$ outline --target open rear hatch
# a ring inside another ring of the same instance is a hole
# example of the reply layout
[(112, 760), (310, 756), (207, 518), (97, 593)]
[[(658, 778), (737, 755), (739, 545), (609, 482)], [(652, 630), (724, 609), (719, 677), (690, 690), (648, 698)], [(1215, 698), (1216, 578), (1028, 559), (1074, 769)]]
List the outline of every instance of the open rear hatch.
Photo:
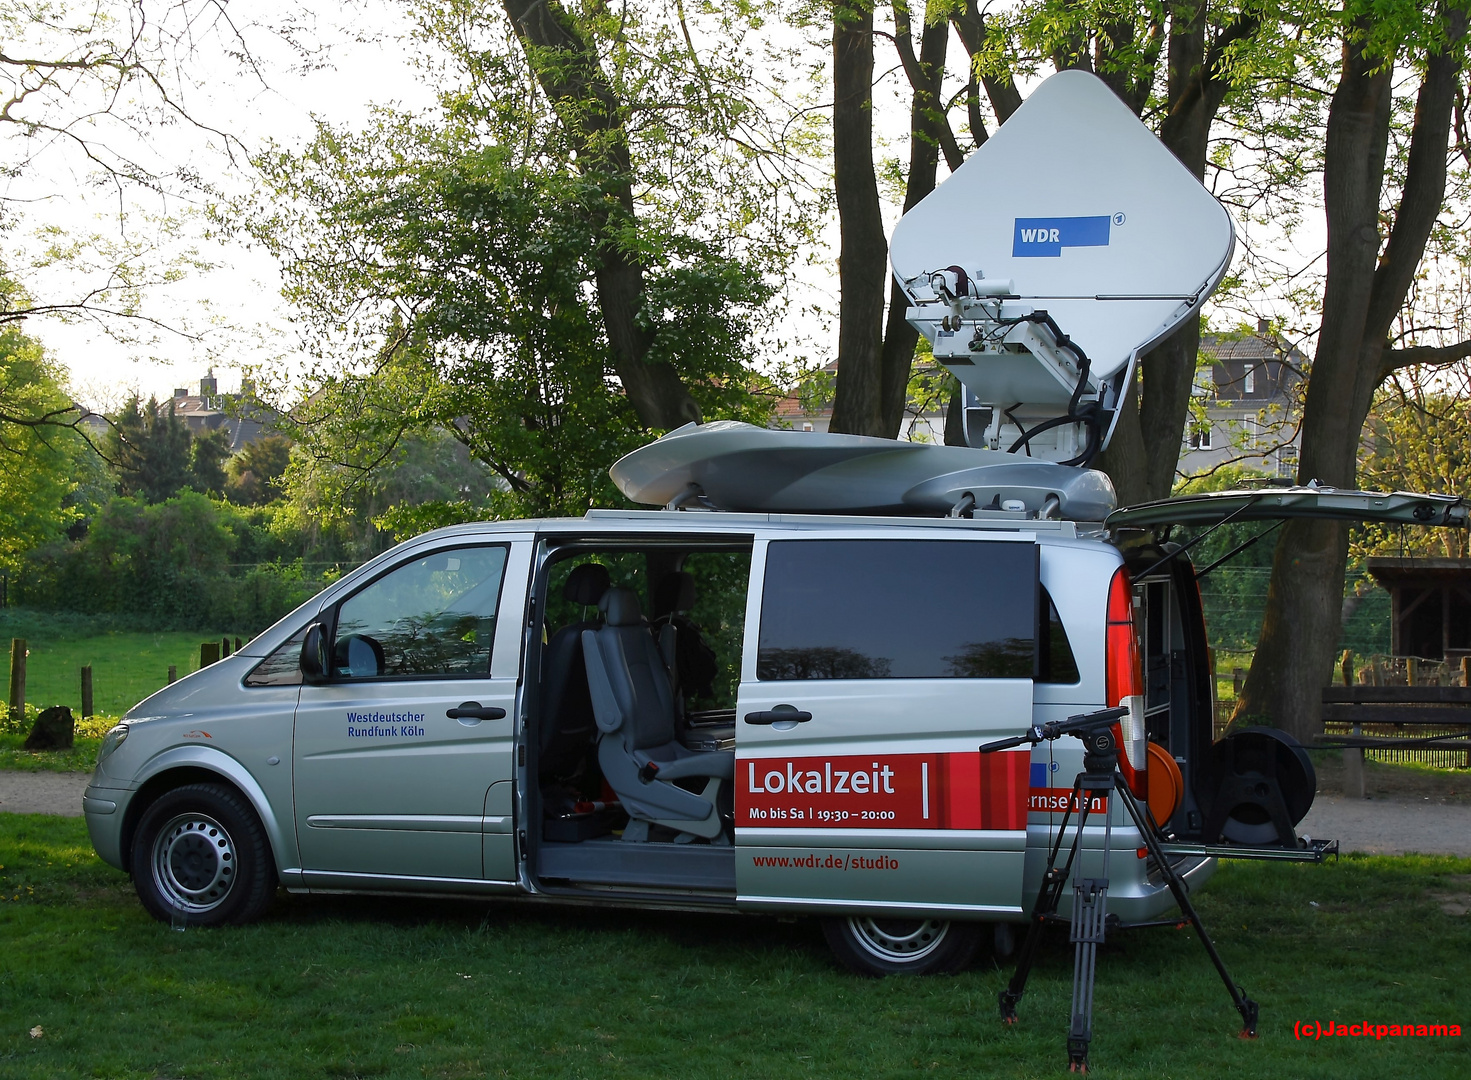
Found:
[[(1312, 764), (1303, 748), (1283, 732), (1266, 728), (1249, 729), (1213, 740), (1214, 699), (1199, 579), (1290, 518), (1466, 527), (1471, 520), (1471, 506), (1461, 497), (1401, 492), (1387, 493), (1337, 489), (1314, 483), (1302, 486), (1231, 490), (1179, 497), (1121, 508), (1109, 514), (1105, 524), (1133, 574), (1145, 675), (1146, 725), (1151, 741), (1166, 749), (1181, 769), (1184, 791), (1176, 814), (1165, 825), (1175, 838), (1164, 846), (1171, 855), (1213, 855), (1242, 858), (1319, 860), (1336, 849), (1336, 841), (1298, 839), (1294, 829), (1310, 808), (1316, 785)], [(1271, 523), (1199, 571), (1185, 555), (1221, 526), (1246, 522)], [(1170, 532), (1178, 525), (1198, 526), (1192, 535), (1172, 541)]]

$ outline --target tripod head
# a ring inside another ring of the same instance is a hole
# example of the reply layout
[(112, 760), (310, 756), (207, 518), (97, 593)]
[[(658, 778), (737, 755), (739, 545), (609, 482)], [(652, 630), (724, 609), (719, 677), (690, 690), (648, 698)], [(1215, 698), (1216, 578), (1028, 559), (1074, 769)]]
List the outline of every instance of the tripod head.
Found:
[(1112, 773), (1117, 765), (1120, 745), (1113, 729), (1116, 722), (1130, 711), (1123, 705), (1069, 717), (1064, 720), (1032, 725), (1026, 734), (981, 745), (980, 752), (988, 753), (1023, 745), (1036, 745), (1043, 741), (1053, 741), (1067, 734), (1081, 740), (1085, 746), (1084, 767), (1088, 773)]

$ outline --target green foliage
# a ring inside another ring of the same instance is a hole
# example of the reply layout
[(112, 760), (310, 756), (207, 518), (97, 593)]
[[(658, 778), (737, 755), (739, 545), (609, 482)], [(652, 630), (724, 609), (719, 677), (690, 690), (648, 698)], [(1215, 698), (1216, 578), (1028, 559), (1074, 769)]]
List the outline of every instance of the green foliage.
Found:
[(230, 455), (228, 434), (223, 430), (214, 430), (194, 436), (190, 449), (190, 469), (192, 486), (197, 490), (210, 495), (221, 496), (224, 492), (226, 477), (223, 464)]
[[(482, 499), (417, 500), (474, 503), (478, 514), (574, 513), (618, 499), (605, 474), (611, 461), (648, 438), (614, 373), (615, 357), (600, 303), (608, 244), (640, 268), (641, 292), (633, 319), (650, 340), (646, 362), (672, 366), (705, 415), (765, 421), (770, 400), (750, 394), (758, 342), (776, 315), (775, 290), (814, 219), (780, 166), (803, 141), (808, 122), (798, 119), (781, 138), (758, 105), (742, 37), (761, 21), (758, 8), (691, 11), (708, 32), (706, 52), (697, 56), (684, 33), (686, 11), (555, 10), (596, 48), (621, 129), (591, 136), (607, 103), (547, 101), (499, 7), (419, 1), (410, 10), (427, 53), (426, 71), (442, 89), (438, 109), (420, 117), (380, 110), (362, 132), (322, 126), (301, 154), (273, 151), (258, 159), (268, 188), (240, 217), (282, 264), (288, 292), (320, 354), (336, 357), (312, 377), (287, 486), (303, 509), (366, 499), (355, 492), (374, 471), (391, 466), (405, 437), (448, 433), (499, 479)], [(632, 184), (635, 213), (611, 212), (622, 186)], [(604, 149), (603, 142), (627, 137), (627, 149)], [(591, 138), (597, 152), (575, 152)]]
[(274, 501), (283, 495), (282, 478), (290, 462), (291, 441), (281, 434), (267, 434), (246, 445), (241, 452), (230, 459), (228, 467), (228, 479), (224, 481), (224, 492), (231, 502), (243, 505), (263, 505)]
[[(1471, 367), (1463, 362), (1444, 372), (1400, 372), (1381, 388), (1369, 419), (1358, 471), (1362, 487), (1371, 490), (1466, 494), (1471, 488)], [(1400, 555), (1466, 558), (1469, 550), (1464, 529), (1377, 526), (1361, 530), (1355, 537), (1355, 555)]]
[(390, 435), (403, 421), (379, 395), (381, 383), (366, 381), (352, 384), (354, 390), (366, 392), (352, 396), (361, 430), (381, 439), (364, 446), (354, 439), (354, 427), (324, 418), (297, 453), (282, 480), (289, 496), (277, 512), (271, 529), (279, 534), (290, 531), (317, 536), (324, 545), (359, 561), (384, 550), (389, 543), (441, 525), (495, 517), (506, 486), (454, 438), (429, 427), (422, 435), (409, 430)]
[(28, 550), (60, 538), (79, 515), (72, 498), (77, 491), (78, 464), (91, 454), (85, 443), (70, 428), (35, 424), (38, 419), (53, 415), (64, 423), (72, 407), (62, 387), (63, 371), (45, 356), (40, 344), (11, 325), (0, 329), (0, 571), (15, 573)]
[[(35, 552), (16, 590), (26, 604), (60, 610), (128, 613), (157, 628), (195, 628), (223, 632), (257, 632), (320, 590), (325, 580), (311, 573), (272, 530), (274, 513), (240, 510), (188, 489), (163, 502), (149, 504), (142, 495), (116, 497), (100, 509), (82, 541), (48, 547)], [(249, 563), (238, 573), (233, 565), (245, 555)]]
[(113, 462), (119, 490), (124, 496), (142, 495), (149, 503), (163, 502), (190, 485), (196, 477), (191, 468), (191, 435), (185, 423), (176, 416), (172, 402), (164, 411), (152, 396), (143, 404), (136, 395), (129, 399), (117, 415), (107, 435), (107, 457)]

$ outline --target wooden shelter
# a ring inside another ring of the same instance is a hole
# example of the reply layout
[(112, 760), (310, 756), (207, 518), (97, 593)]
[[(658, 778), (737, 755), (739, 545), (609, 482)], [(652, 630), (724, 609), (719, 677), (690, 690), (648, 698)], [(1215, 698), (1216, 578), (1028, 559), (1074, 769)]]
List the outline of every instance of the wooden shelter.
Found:
[(1454, 661), (1471, 654), (1471, 559), (1390, 557), (1372, 557), (1367, 560), (1367, 570), (1391, 595), (1391, 654)]

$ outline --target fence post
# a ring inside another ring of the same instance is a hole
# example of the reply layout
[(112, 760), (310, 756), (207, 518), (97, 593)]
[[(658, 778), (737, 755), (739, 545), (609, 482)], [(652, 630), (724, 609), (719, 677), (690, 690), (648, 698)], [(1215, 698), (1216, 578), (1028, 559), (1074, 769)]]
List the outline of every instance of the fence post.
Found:
[(1419, 657), (1409, 657), (1407, 660), (1407, 682), (1409, 686), (1414, 686), (1418, 685), (1419, 668)]
[(226, 637), (221, 640), (220, 654), (221, 658), (227, 657), (231, 654), (229, 637)]
[(201, 643), (200, 650), (200, 668), (202, 669), (216, 662), (220, 659), (218, 642), (210, 641)]
[(1239, 667), (1233, 667), (1232, 671), (1233, 689), (1233, 695), (1238, 701), (1241, 695), (1243, 682), (1243, 670)]
[(1342, 655), (1341, 668), (1344, 686), (1351, 686), (1353, 683), (1353, 654), (1351, 650), (1345, 649)]
[(10, 676), (8, 704), (12, 723), (19, 722), (23, 727), (26, 683), (26, 661), (27, 653), (26, 640), (21, 638), (13, 638), (11, 645)]
[(233, 652), (238, 653), (243, 645), (242, 640), (238, 635), (234, 639), (234, 645)]
[(177, 665), (169, 665), (167, 672), (167, 681), (169, 685), (177, 681)]
[(81, 680), (81, 711), (83, 718), (91, 717), (94, 711), (93, 676), (93, 669), (90, 664), (82, 666), (80, 670)]

